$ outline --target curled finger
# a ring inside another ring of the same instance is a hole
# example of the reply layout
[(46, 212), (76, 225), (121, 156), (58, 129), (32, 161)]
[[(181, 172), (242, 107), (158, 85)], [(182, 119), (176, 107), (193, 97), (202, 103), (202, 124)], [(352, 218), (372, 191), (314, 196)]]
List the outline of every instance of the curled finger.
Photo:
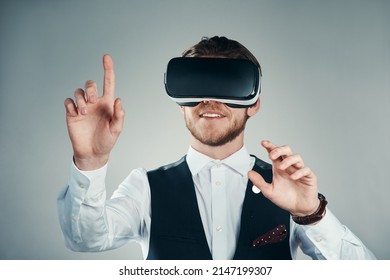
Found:
[(76, 117), (78, 114), (76, 106), (74, 102), (71, 98), (67, 98), (64, 102), (64, 105), (66, 109), (66, 113), (67, 115), (72, 117)]
[(79, 88), (77, 89), (76, 89), (74, 94), (75, 98), (75, 100), (78, 111), (79, 112), (84, 115), (87, 113), (87, 109), (85, 95), (84, 91), (80, 88)]
[(284, 158), (291, 156), (292, 154), (291, 148), (288, 146), (280, 146), (273, 149), (269, 152), (269, 158), (273, 161), (286, 159)]
[(97, 86), (95, 82), (91, 80), (87, 80), (85, 84), (85, 95), (87, 102), (94, 103), (98, 100), (98, 97)]
[(300, 169), (304, 167), (304, 163), (301, 156), (297, 154), (292, 155), (287, 157), (284, 157), (282, 161), (279, 165), (279, 169), (284, 170), (292, 166), (298, 169)]
[(118, 134), (122, 131), (124, 119), (125, 117), (125, 112), (121, 104), (121, 102), (120, 98), (117, 98), (114, 103), (114, 112), (112, 120), (110, 126), (111, 124), (111, 129), (112, 133), (117, 134)]
[(305, 167), (300, 169), (299, 169), (291, 175), (291, 179), (294, 180), (298, 180), (303, 178), (306, 177), (309, 179), (314, 178), (315, 176), (311, 169), (309, 167)]

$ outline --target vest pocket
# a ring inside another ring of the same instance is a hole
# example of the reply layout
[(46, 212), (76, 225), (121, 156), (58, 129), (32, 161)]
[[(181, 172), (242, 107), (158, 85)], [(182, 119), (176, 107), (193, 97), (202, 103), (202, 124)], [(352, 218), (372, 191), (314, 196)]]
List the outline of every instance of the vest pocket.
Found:
[(282, 224), (281, 224), (264, 234), (258, 237), (252, 242), (252, 247), (256, 247), (273, 244), (281, 242), (287, 237), (287, 232), (286, 225)]

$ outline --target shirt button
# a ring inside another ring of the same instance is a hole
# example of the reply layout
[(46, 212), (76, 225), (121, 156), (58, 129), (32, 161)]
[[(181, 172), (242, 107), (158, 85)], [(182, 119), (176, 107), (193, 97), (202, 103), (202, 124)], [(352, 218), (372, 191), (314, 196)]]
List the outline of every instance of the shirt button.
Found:
[(79, 187), (82, 188), (86, 187), (85, 186), (83, 183), (79, 183)]
[(217, 181), (215, 182), (216, 186), (221, 186), (222, 184), (222, 182), (221, 181)]
[(315, 240), (317, 242), (321, 242), (322, 240), (322, 238), (320, 237), (316, 237)]
[(219, 225), (219, 226), (216, 227), (216, 229), (219, 233), (220, 232), (223, 230), (223, 227)]

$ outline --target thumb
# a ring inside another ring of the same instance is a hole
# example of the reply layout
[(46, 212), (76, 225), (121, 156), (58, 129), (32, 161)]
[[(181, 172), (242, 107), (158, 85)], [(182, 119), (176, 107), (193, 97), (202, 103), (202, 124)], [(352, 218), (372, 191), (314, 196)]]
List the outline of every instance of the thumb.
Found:
[(267, 197), (269, 196), (272, 190), (272, 185), (266, 182), (262, 176), (258, 173), (252, 170), (251, 169), (248, 173), (248, 177), (254, 185), (255, 186), (261, 190), (262, 193), (263, 191), (264, 196)]
[(114, 103), (114, 110), (112, 119), (110, 125), (111, 132), (115, 134), (119, 134), (122, 130), (123, 124), (124, 122), (125, 112), (121, 104), (121, 102), (120, 98), (117, 98)]

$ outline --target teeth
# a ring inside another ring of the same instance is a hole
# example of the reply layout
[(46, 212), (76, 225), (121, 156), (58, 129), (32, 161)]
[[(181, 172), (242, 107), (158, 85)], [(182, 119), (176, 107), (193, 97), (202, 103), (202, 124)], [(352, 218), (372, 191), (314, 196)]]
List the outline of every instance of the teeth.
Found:
[(202, 117), (217, 118), (221, 117), (222, 116), (218, 114), (204, 113), (206, 114), (202, 114)]

